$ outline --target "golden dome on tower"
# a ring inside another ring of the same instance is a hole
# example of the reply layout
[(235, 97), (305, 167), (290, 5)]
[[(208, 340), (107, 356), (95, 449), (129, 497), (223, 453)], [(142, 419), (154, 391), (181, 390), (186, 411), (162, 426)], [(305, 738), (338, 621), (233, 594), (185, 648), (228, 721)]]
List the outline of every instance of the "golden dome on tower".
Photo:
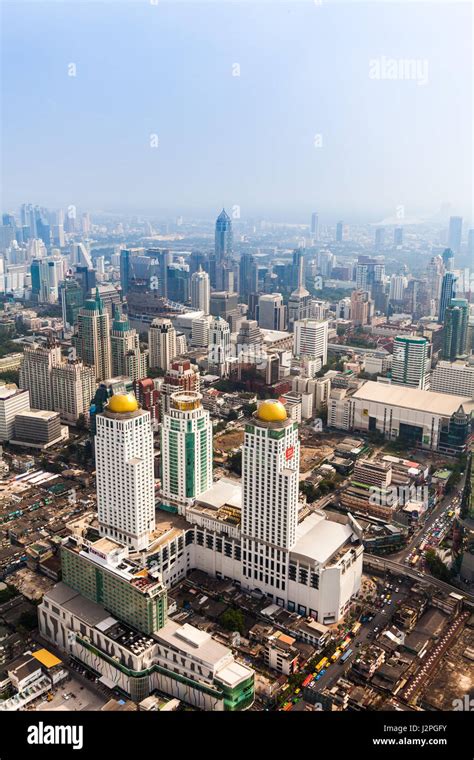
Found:
[(115, 413), (130, 413), (138, 410), (139, 406), (135, 396), (131, 393), (124, 393), (120, 394), (115, 394), (110, 398), (105, 410)]
[(284, 405), (278, 400), (269, 399), (262, 402), (258, 408), (256, 414), (257, 419), (267, 422), (274, 422), (285, 421), (287, 418), (287, 413)]

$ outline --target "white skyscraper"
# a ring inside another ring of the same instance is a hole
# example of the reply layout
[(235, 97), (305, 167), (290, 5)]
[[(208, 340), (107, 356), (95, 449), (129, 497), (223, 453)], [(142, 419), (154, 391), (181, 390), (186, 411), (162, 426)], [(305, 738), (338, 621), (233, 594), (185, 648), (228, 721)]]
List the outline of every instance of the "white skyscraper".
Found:
[(427, 390), (429, 386), (429, 365), (430, 367), (429, 349), (430, 345), (426, 338), (420, 337), (416, 337), (396, 336), (393, 346), (393, 354), (391, 375), (393, 384), (400, 384), (423, 390)]
[(231, 355), (230, 328), (228, 323), (220, 317), (215, 317), (210, 324), (209, 337), (208, 358), (209, 370), (221, 376), (228, 374), (228, 361)]
[(197, 310), (201, 310), (205, 315), (209, 314), (210, 304), (210, 288), (209, 275), (201, 269), (191, 275), (191, 305)]
[(53, 367), (51, 374), (51, 381), (54, 411), (59, 412), (62, 421), (73, 425), (77, 422), (81, 415), (85, 415), (88, 411), (96, 389), (95, 374), (93, 368), (85, 365), (81, 360), (64, 361), (59, 365)]
[(163, 318), (158, 318), (153, 320), (148, 333), (149, 347), (149, 359), (151, 368), (160, 368), (165, 370), (169, 369), (171, 362), (177, 354), (176, 341), (176, 331), (170, 319)]
[(320, 360), (321, 367), (327, 363), (328, 325), (328, 321), (318, 321), (310, 319), (296, 321), (294, 324), (294, 356), (310, 356)]
[(23, 361), (19, 373), (19, 387), (30, 391), (31, 408), (41, 410), (54, 410), (51, 377), (53, 368), (60, 365), (62, 361), (60, 344), (51, 341), (44, 345), (35, 343), (25, 347)]
[(298, 522), (298, 495), (300, 446), (298, 438), (298, 425), (288, 418), (284, 406), (278, 401), (269, 400), (261, 403), (254, 415), (253, 424), (246, 426), (242, 465), (242, 552), (243, 556), (242, 583), (245, 587), (258, 588), (264, 593), (271, 594), (276, 602), (284, 604), (288, 590), (286, 586), (288, 577), (289, 551), (296, 542), (296, 534)]
[(276, 293), (259, 296), (258, 305), (258, 323), (261, 328), (280, 331), (284, 331), (285, 325), (286, 308), (283, 304), (282, 294)]
[(180, 391), (171, 395), (169, 399), (169, 410), (164, 414), (161, 429), (161, 452), (162, 462), (161, 495), (163, 503), (176, 506), (184, 515), (186, 507), (191, 505), (195, 499), (210, 488), (213, 482), (212, 468), (213, 454), (213, 430), (209, 412), (202, 407), (202, 394), (191, 391)]
[(114, 394), (110, 399), (103, 413), (97, 414), (95, 443), (97, 494), (97, 504), (101, 535), (108, 536), (137, 550), (147, 550), (149, 543), (149, 533), (155, 527), (155, 493), (153, 435), (150, 413), (140, 409), (133, 394)]

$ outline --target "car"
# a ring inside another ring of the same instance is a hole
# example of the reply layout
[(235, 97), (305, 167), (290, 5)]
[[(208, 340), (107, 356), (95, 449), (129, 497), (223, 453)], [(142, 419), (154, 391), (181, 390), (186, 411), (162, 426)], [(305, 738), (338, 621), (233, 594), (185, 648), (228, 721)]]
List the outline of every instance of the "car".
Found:
[(392, 599), (388, 600), (387, 604), (390, 605), (392, 604), (392, 600), (390, 600)]

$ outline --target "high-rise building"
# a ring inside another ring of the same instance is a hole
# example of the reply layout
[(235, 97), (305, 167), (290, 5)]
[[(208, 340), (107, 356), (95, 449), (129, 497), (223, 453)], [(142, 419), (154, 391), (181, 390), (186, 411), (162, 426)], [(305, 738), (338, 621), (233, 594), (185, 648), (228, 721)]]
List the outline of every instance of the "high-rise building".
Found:
[(183, 392), (200, 392), (200, 375), (196, 366), (191, 364), (190, 360), (185, 359), (172, 362), (170, 367), (163, 379), (160, 391), (161, 393), (161, 405), (163, 413), (167, 413), (170, 408), (170, 401), (172, 393)]
[(246, 426), (242, 460), (243, 491), (242, 496), (242, 583), (244, 587), (259, 588), (263, 593), (270, 594), (277, 604), (284, 602), (288, 592), (286, 585), (290, 574), (289, 561), (289, 551), (296, 542), (298, 519), (298, 494), (300, 446), (298, 438), (298, 425), (288, 418), (284, 407), (279, 401), (264, 401), (254, 415), (253, 423)]
[(200, 318), (197, 318), (192, 321), (191, 346), (194, 348), (207, 348), (209, 344), (209, 336), (210, 324), (213, 318), (209, 315), (206, 315)]
[(176, 507), (184, 514), (187, 506), (191, 506), (196, 498), (209, 489), (213, 482), (212, 470), (213, 452), (213, 429), (209, 412), (202, 407), (202, 397), (200, 393), (191, 391), (180, 391), (170, 395), (169, 409), (163, 416), (161, 427), (161, 459), (162, 463), (161, 490), (162, 501), (169, 506)]
[(141, 407), (150, 413), (153, 429), (156, 430), (160, 419), (160, 391), (158, 383), (161, 382), (148, 377), (133, 382), (133, 389), (136, 397)]
[(344, 223), (343, 221), (339, 221), (336, 225), (336, 242), (338, 242), (339, 243), (343, 241), (344, 231)]
[(120, 309), (116, 307), (111, 333), (111, 353), (112, 377), (125, 376), (130, 377), (132, 381), (141, 379), (147, 376), (148, 364), (148, 351), (141, 352), (139, 337), (135, 329), (131, 328), (127, 317), (123, 315)]
[(273, 293), (260, 296), (258, 300), (258, 323), (261, 328), (271, 330), (284, 331), (285, 327), (285, 307), (283, 304), (283, 296), (279, 293)]
[(464, 397), (469, 397), (474, 398), (474, 366), (468, 364), (464, 361), (439, 361), (431, 376), (431, 391)]
[(302, 251), (298, 250), (293, 253), (293, 266), (296, 271), (297, 283), (297, 287), (290, 295), (288, 303), (288, 329), (293, 330), (296, 321), (308, 318), (310, 315), (310, 303), (311, 297), (304, 285), (304, 260)]
[(453, 271), (454, 267), (454, 254), (451, 248), (446, 248), (443, 252), (442, 259), (445, 271), (449, 272)]
[(59, 291), (59, 297), (62, 309), (62, 317), (65, 327), (74, 328), (77, 324), (78, 315), (84, 304), (84, 292), (81, 286), (76, 279), (72, 277), (68, 277), (60, 284)]
[(319, 369), (327, 363), (328, 327), (328, 322), (309, 319), (296, 321), (294, 327), (294, 355), (301, 357), (307, 356), (315, 359), (319, 361)]
[(444, 330), (442, 355), (445, 360), (453, 361), (467, 354), (468, 348), (469, 302), (465, 299), (461, 299), (453, 298), (445, 311), (444, 320)]
[(85, 417), (88, 413), (90, 405), (95, 393), (96, 387), (95, 373), (93, 368), (85, 365), (81, 360), (70, 360), (54, 366), (51, 372), (51, 382), (53, 401), (53, 409), (60, 414), (61, 420), (68, 424), (76, 424), (81, 417)]
[(84, 243), (80, 242), (71, 244), (70, 257), (72, 266), (81, 266), (86, 267), (89, 269), (94, 269), (92, 259), (90, 253), (88, 249)]
[(447, 272), (442, 279), (441, 292), (439, 304), (438, 319), (438, 324), (443, 324), (445, 320), (445, 313), (453, 298), (455, 298), (455, 288), (456, 278), (453, 272)]
[(84, 306), (79, 312), (77, 319), (77, 332), (72, 341), (78, 356), (86, 364), (94, 368), (96, 381), (100, 381), (111, 377), (111, 355), (109, 314), (105, 308), (97, 289), (95, 299), (86, 300)]
[(247, 302), (249, 295), (258, 291), (258, 270), (256, 262), (253, 256), (248, 253), (244, 253), (241, 257), (239, 267), (239, 293), (241, 298)]
[(61, 364), (62, 360), (60, 344), (49, 340), (46, 346), (34, 343), (30, 346), (25, 346), (23, 361), (19, 373), (19, 385), (21, 389), (29, 390), (31, 407), (40, 410), (53, 410), (54, 408), (51, 378), (53, 368)]
[(404, 232), (403, 227), (395, 227), (394, 230), (394, 239), (393, 237), (394, 246), (399, 246), (403, 245), (403, 234)]
[(228, 323), (220, 317), (216, 317), (210, 322), (209, 333), (208, 358), (208, 365), (209, 371), (217, 374), (221, 377), (228, 374), (228, 364), (231, 354), (230, 327)]
[(393, 346), (393, 354), (391, 375), (393, 384), (403, 385), (424, 390), (428, 390), (428, 384), (430, 360), (430, 345), (426, 338), (409, 336), (396, 336)]
[(384, 248), (385, 240), (385, 228), (383, 227), (377, 227), (375, 230), (375, 249), (377, 250), (381, 250)]
[(462, 224), (463, 222), (462, 217), (456, 216), (451, 216), (449, 221), (448, 240), (448, 246), (455, 254), (459, 254), (461, 249), (462, 231)]
[(101, 535), (107, 536), (139, 551), (146, 550), (149, 545), (149, 534), (155, 527), (155, 499), (153, 435), (150, 414), (140, 408), (133, 394), (113, 394), (103, 412), (96, 415), (96, 427), (95, 446), (98, 514)]
[(443, 263), (440, 256), (436, 256), (431, 259), (427, 269), (427, 277), (428, 293), (429, 299), (434, 301), (436, 313), (439, 313), (439, 301), (441, 293), (441, 289), (443, 276)]
[(390, 302), (402, 303), (404, 297), (404, 293), (408, 283), (405, 275), (397, 275), (393, 274), (390, 279), (389, 298)]
[(226, 259), (231, 256), (233, 249), (233, 242), (232, 223), (230, 218), (223, 208), (222, 211), (217, 218), (215, 228), (215, 249), (216, 263), (218, 267)]
[(170, 319), (158, 318), (152, 321), (148, 334), (150, 368), (160, 368), (166, 371), (177, 354), (176, 345), (176, 331)]
[(19, 389), (13, 384), (0, 386), (0, 440), (9, 440), (13, 438), (14, 434), (14, 425), (16, 415), (23, 411), (30, 409), (30, 402), (29, 391)]
[(242, 320), (237, 338), (237, 346), (243, 346), (247, 345), (254, 346), (260, 346), (263, 342), (263, 335), (256, 320)]
[(194, 309), (203, 311), (205, 314), (209, 314), (210, 306), (210, 283), (208, 273), (200, 269), (191, 275), (191, 304)]
[(350, 310), (351, 314), (351, 319), (355, 326), (362, 326), (368, 324), (371, 316), (371, 303), (369, 292), (360, 290), (354, 290), (351, 294), (351, 306)]
[(317, 212), (313, 212), (311, 218), (311, 223), (310, 228), (311, 238), (316, 241), (318, 240), (319, 236), (319, 217)]

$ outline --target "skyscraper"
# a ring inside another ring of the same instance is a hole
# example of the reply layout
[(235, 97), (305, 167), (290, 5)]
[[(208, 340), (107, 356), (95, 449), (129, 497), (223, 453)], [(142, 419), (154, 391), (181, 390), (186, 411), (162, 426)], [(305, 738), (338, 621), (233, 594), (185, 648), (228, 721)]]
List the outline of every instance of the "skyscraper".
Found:
[(29, 390), (31, 407), (40, 410), (54, 410), (51, 376), (54, 367), (60, 365), (62, 361), (60, 344), (51, 340), (45, 345), (35, 343), (30, 346), (25, 346), (23, 361), (19, 373), (19, 388)]
[(226, 290), (225, 273), (229, 269), (230, 261), (233, 249), (233, 236), (231, 219), (223, 208), (222, 211), (217, 218), (215, 228), (215, 254), (214, 258), (215, 272), (215, 282), (213, 282), (217, 290)]
[(403, 231), (404, 233), (403, 227), (395, 227), (394, 230), (394, 246), (399, 246), (403, 245)]
[(382, 250), (384, 246), (385, 242), (385, 228), (383, 227), (377, 227), (375, 230), (375, 249), (378, 250)]
[(69, 326), (71, 328), (75, 327), (79, 313), (84, 304), (84, 293), (82, 287), (74, 277), (68, 277), (59, 285), (59, 298), (62, 309), (62, 318), (65, 327)]
[(289, 551), (296, 542), (298, 519), (298, 493), (300, 448), (297, 424), (288, 418), (285, 408), (279, 401), (263, 401), (254, 416), (252, 423), (246, 425), (242, 461), (242, 583), (243, 587), (258, 588), (264, 593), (271, 595), (273, 601), (284, 606), (288, 594), (289, 562)]
[(170, 398), (173, 393), (182, 392), (199, 392), (200, 388), (200, 375), (196, 366), (191, 364), (188, 359), (179, 360), (173, 361), (163, 380), (160, 391), (161, 393), (161, 403), (162, 413), (167, 413), (170, 408)]
[(454, 273), (450, 272), (447, 272), (442, 279), (440, 300), (439, 302), (438, 321), (439, 325), (444, 323), (445, 312), (455, 295), (455, 287), (456, 279)]
[(462, 229), (462, 224), (463, 222), (462, 217), (456, 216), (452, 216), (449, 221), (448, 240), (448, 246), (455, 254), (459, 254), (461, 249)]
[(103, 412), (96, 416), (95, 454), (96, 458), (97, 504), (101, 535), (110, 537), (138, 551), (146, 550), (149, 545), (149, 533), (155, 527), (155, 498), (153, 434), (149, 412), (141, 410), (133, 394), (115, 394), (110, 399)]
[(468, 334), (469, 312), (469, 302), (465, 299), (459, 299), (453, 298), (445, 311), (444, 318), (444, 326), (443, 347), (442, 351), (443, 359), (453, 361), (462, 356), (466, 355), (468, 351)]
[(111, 344), (111, 352), (112, 376), (116, 377), (124, 375), (131, 378), (132, 381), (141, 379), (147, 376), (148, 362), (148, 351), (141, 352), (139, 337), (136, 330), (131, 328), (127, 317), (121, 313), (120, 309), (116, 307), (112, 325), (111, 336), (110, 340)]
[(180, 391), (170, 395), (168, 410), (163, 416), (161, 427), (161, 459), (162, 463), (161, 486), (161, 498), (164, 503), (177, 508), (181, 514), (185, 514), (186, 506), (191, 506), (194, 500), (211, 487), (213, 482), (212, 470), (213, 452), (213, 430), (209, 412), (202, 407), (202, 397), (200, 393), (191, 391)]
[(84, 306), (79, 312), (77, 319), (77, 332), (72, 341), (78, 356), (88, 365), (94, 368), (96, 380), (100, 382), (111, 377), (111, 355), (109, 315), (101, 300), (97, 289), (95, 298), (86, 300)]
[(342, 221), (338, 221), (336, 227), (336, 242), (340, 243), (341, 242), (343, 241), (344, 229), (344, 222)]
[(258, 323), (261, 328), (266, 329), (281, 331), (285, 330), (285, 314), (286, 310), (283, 304), (283, 299), (281, 293), (274, 293), (260, 296), (258, 302)]
[(444, 268), (446, 272), (451, 272), (454, 268), (454, 253), (450, 248), (446, 248), (443, 252), (442, 257)]
[(428, 390), (429, 365), (430, 361), (429, 356), (429, 351), (430, 345), (426, 338), (421, 337), (403, 336), (396, 336), (393, 346), (393, 351), (392, 370), (391, 375), (393, 383), (423, 390)]
[(191, 304), (194, 309), (203, 311), (205, 314), (209, 314), (210, 304), (210, 287), (209, 276), (200, 266), (199, 270), (191, 275)]
[(209, 371), (217, 374), (222, 377), (228, 374), (228, 361), (231, 355), (230, 327), (228, 323), (220, 317), (216, 317), (210, 322), (209, 333), (208, 358), (208, 363)]
[(316, 241), (318, 240), (319, 236), (319, 217), (317, 212), (313, 212), (311, 218), (311, 223), (310, 228), (311, 238)]
[(302, 357), (306, 356), (318, 360), (319, 365), (318, 370), (327, 363), (328, 327), (328, 322), (309, 319), (294, 322), (294, 355)]
[(152, 321), (148, 334), (150, 368), (160, 368), (167, 371), (172, 361), (175, 357), (177, 351), (176, 346), (176, 331), (170, 319), (163, 318), (157, 318)]
[(258, 292), (258, 271), (255, 259), (250, 253), (244, 253), (241, 257), (239, 267), (239, 295), (248, 302), (249, 294)]
[(95, 373), (93, 368), (85, 365), (81, 360), (68, 360), (54, 366), (51, 373), (51, 382), (54, 411), (59, 412), (62, 421), (72, 425), (76, 424), (80, 417), (87, 414), (96, 389)]

